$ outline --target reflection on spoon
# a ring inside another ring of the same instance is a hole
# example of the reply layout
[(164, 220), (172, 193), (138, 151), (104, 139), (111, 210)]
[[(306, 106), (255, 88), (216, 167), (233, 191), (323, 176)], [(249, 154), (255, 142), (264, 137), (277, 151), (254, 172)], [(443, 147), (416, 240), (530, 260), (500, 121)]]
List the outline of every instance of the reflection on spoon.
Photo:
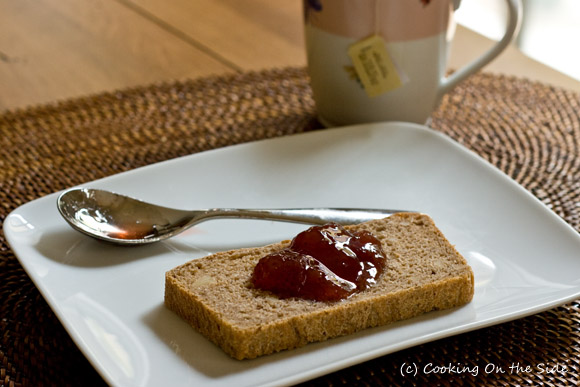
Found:
[(246, 209), (216, 208), (190, 211), (173, 209), (156, 205), (104, 190), (85, 188), (75, 188), (62, 192), (57, 201), (57, 206), (61, 215), (76, 230), (97, 239), (123, 245), (140, 245), (160, 241), (176, 235), (200, 222), (216, 218), (232, 218), (263, 219), (312, 224), (321, 224), (333, 222), (345, 225), (358, 223), (374, 219), (380, 219), (401, 211), (397, 210), (376, 209), (338, 208), (269, 209)]

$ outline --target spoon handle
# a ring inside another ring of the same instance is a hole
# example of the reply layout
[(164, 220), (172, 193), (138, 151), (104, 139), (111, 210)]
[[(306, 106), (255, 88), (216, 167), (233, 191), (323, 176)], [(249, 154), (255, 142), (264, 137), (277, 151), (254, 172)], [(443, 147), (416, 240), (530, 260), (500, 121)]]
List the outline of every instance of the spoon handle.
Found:
[(216, 217), (225, 218), (236, 218), (261, 219), (313, 224), (323, 224), (333, 222), (344, 225), (354, 224), (370, 220), (383, 218), (402, 211), (398, 210), (380, 209), (346, 208), (305, 208), (301, 209), (297, 208), (291, 209), (212, 209), (206, 210), (203, 216), (200, 216), (199, 221), (203, 218), (212, 218)]

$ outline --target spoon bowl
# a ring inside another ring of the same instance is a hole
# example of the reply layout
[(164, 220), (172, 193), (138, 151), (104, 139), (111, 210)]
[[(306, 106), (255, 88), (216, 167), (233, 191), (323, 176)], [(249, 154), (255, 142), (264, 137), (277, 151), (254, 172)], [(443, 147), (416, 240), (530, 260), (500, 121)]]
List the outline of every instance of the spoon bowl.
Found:
[(280, 209), (250, 209), (216, 208), (197, 210), (182, 210), (165, 207), (149, 203), (113, 192), (90, 188), (74, 188), (63, 192), (57, 199), (57, 207), (63, 218), (75, 229), (91, 237), (119, 245), (142, 245), (157, 242), (172, 237), (201, 222), (217, 218), (240, 218), (273, 220), (317, 225), (332, 222), (345, 225), (383, 218), (402, 211), (398, 210), (349, 208), (302, 208)]

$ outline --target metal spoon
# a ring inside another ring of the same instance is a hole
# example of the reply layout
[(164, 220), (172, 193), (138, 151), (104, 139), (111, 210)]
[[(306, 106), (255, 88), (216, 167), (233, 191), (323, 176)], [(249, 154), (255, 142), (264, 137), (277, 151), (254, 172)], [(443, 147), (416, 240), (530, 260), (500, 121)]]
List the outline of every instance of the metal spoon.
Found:
[(323, 224), (329, 222), (334, 222), (345, 225), (358, 223), (369, 220), (383, 218), (401, 211), (380, 209), (332, 208), (280, 209), (244, 209), (218, 208), (190, 211), (173, 209), (148, 203), (112, 192), (89, 188), (73, 188), (62, 193), (57, 200), (57, 206), (61, 215), (75, 229), (89, 236), (105, 241), (123, 245), (141, 245), (160, 241), (176, 235), (198, 223), (214, 218), (243, 218), (275, 220), (311, 224)]

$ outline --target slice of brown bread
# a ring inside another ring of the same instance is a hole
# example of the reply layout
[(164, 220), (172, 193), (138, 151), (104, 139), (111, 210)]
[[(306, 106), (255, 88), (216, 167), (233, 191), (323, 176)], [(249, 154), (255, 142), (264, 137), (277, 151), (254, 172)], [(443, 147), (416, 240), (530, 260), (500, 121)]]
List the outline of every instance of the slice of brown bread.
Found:
[(430, 311), (456, 307), (467, 303), (473, 298), (474, 286), (473, 272), (465, 260), (448, 241), (428, 215), (413, 213), (399, 213), (386, 218), (348, 227), (354, 230), (367, 230), (379, 239), (387, 256), (387, 268), (376, 285), (345, 300), (327, 303), (300, 299), (280, 299), (270, 293), (253, 288), (250, 279), (255, 265), (263, 256), (288, 245), (289, 240), (263, 247), (241, 249), (218, 253), (183, 264), (166, 273), (165, 305), (180, 316), (235, 359), (253, 358), (287, 349), (297, 348), (311, 342), (320, 341), (420, 315)]

